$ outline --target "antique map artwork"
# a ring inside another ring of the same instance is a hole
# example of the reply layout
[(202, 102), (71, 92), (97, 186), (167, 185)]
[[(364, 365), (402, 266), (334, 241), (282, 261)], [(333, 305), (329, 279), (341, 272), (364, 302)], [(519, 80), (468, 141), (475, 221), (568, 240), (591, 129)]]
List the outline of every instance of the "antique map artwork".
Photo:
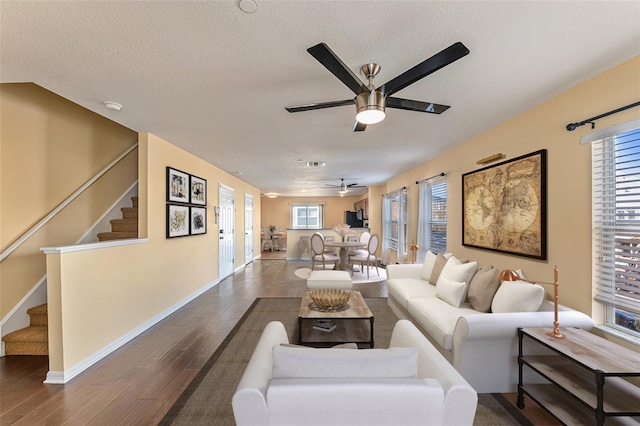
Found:
[(472, 172), (462, 175), (463, 195), (463, 245), (499, 251), (546, 260), (546, 150), (542, 150)]

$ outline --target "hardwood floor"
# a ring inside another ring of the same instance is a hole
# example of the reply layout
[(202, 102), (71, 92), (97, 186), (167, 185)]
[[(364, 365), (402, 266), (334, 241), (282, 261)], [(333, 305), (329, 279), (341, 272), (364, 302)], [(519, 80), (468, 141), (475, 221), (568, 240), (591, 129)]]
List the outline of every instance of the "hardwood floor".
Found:
[[(7, 356), (0, 359), (0, 425), (25, 425), (44, 424), (63, 425), (152, 425), (158, 423), (256, 298), (261, 297), (301, 297), (306, 285), (305, 281), (295, 276), (294, 271), (299, 267), (308, 267), (308, 262), (288, 262), (281, 260), (258, 260), (220, 283), (175, 313), (125, 345), (64, 385), (43, 385), (47, 370), (47, 356)], [(366, 297), (387, 297), (386, 284), (354, 285)], [(537, 424), (551, 424), (535, 417)], [(542, 409), (529, 408), (537, 415)]]

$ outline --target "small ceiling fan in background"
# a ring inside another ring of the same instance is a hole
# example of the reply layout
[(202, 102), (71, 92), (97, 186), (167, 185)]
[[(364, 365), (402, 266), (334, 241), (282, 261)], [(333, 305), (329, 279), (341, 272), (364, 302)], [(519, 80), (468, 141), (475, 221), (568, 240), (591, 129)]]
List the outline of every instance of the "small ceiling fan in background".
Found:
[(344, 179), (345, 178), (341, 178), (341, 182), (340, 185), (336, 185), (326, 184), (325, 185), (329, 187), (338, 188), (338, 192), (341, 196), (342, 195), (346, 194), (350, 188), (365, 188), (365, 186), (359, 185), (357, 183), (345, 184)]
[(306, 50), (350, 89), (355, 93), (356, 97), (352, 99), (285, 107), (285, 109), (291, 113), (356, 104), (356, 120), (353, 128), (354, 132), (365, 131), (367, 124), (376, 124), (385, 118), (385, 107), (436, 114), (440, 114), (447, 110), (450, 106), (399, 98), (391, 96), (395, 93), (438, 70), (467, 55), (469, 51), (461, 42), (457, 42), (377, 88), (373, 87), (372, 80), (380, 71), (380, 65), (373, 63), (363, 65), (360, 70), (367, 80), (369, 85), (364, 84), (325, 43), (320, 43)]

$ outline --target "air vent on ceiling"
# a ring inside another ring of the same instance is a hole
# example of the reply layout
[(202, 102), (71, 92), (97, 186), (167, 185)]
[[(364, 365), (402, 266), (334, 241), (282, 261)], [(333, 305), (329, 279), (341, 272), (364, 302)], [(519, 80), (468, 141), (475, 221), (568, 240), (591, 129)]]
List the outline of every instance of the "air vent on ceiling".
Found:
[(306, 167), (314, 168), (318, 168), (325, 167), (326, 162), (308, 161), (306, 163)]

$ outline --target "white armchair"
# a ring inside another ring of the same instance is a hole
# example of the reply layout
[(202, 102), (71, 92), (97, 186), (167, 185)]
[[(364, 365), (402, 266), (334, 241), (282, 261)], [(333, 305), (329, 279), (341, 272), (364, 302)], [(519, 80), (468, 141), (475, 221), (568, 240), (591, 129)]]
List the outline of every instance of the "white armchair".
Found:
[[(475, 416), (477, 393), (431, 344), (410, 321), (400, 320), (393, 330), (389, 350), (373, 349), (320, 349), (279, 347), (288, 342), (286, 330), (281, 322), (270, 322), (265, 328), (231, 401), (237, 426), (253, 425), (386, 425), (391, 424), (414, 425), (471, 425)], [(296, 363), (274, 360), (274, 353), (281, 358), (281, 352), (298, 354), (316, 362), (298, 363), (304, 370), (300, 376), (295, 376)], [(365, 372), (362, 377), (356, 374), (332, 375), (335, 371), (353, 371)], [(386, 355), (390, 357), (386, 368), (375, 368), (375, 362), (385, 362)], [(317, 364), (326, 356), (329, 365), (324, 369)], [(413, 368), (413, 378), (407, 375), (407, 368)], [(380, 377), (379, 371), (387, 371), (389, 377)], [(318, 371), (331, 373), (317, 375)]]

